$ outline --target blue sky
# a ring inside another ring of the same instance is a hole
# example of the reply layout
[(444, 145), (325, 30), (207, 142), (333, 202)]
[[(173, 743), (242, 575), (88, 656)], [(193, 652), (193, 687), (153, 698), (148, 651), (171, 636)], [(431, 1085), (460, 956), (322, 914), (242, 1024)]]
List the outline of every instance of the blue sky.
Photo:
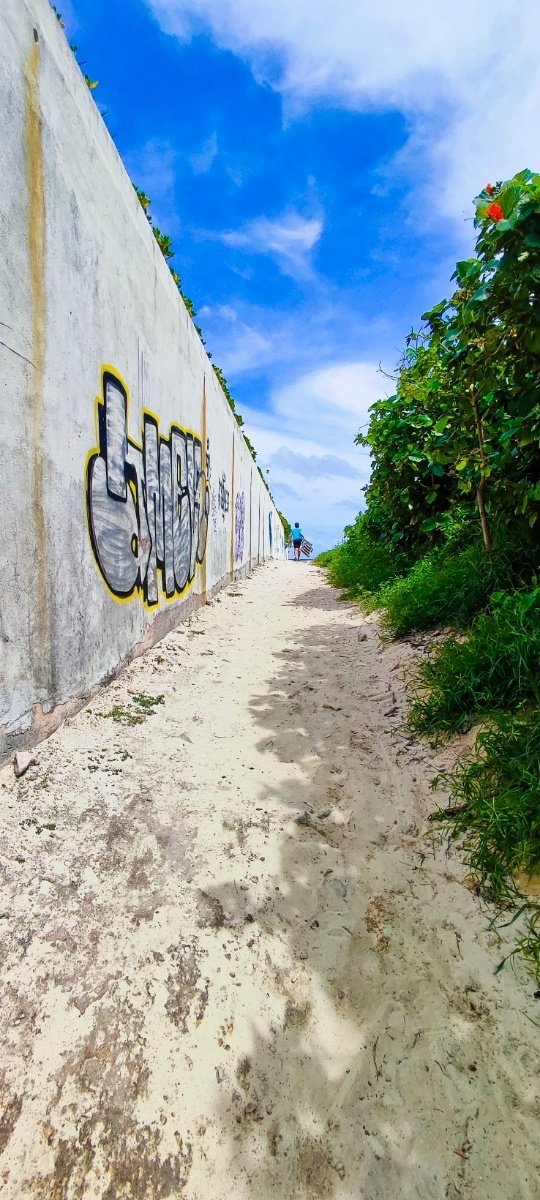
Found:
[(293, 0), (58, 0), (68, 33), (87, 72), (100, 83), (95, 96), (132, 179), (150, 195), (155, 222), (174, 238), (176, 268), (196, 306), (208, 349), (224, 371), (279, 507), (303, 528), (318, 550), (335, 543), (360, 506), (370, 458), (353, 444), (356, 431), (366, 423), (369, 404), (393, 387), (378, 367), (391, 374), (407, 333), (425, 309), (446, 294), (454, 262), (473, 247), (472, 199), (485, 183), (540, 164), (540, 84), (536, 61), (540, 32), (540, 6), (536, 0), (523, 0), (518, 9), (500, 1), (456, 0), (449, 6), (433, 0)]

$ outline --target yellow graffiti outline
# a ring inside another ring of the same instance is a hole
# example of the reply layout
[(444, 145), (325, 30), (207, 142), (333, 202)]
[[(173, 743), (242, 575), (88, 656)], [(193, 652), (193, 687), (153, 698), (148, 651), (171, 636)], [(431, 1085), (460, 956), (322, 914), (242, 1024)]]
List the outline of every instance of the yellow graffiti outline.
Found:
[[(130, 596), (120, 597), (111, 590), (99, 566), (94, 552), (89, 520), (88, 501), (88, 469), (91, 461), (96, 455), (100, 456), (99, 433), (99, 408), (104, 405), (104, 377), (106, 373), (117, 379), (126, 392), (126, 423), (129, 431), (129, 413), (132, 396), (130, 387), (118, 369), (110, 363), (102, 363), (100, 368), (101, 394), (94, 397), (94, 414), (96, 445), (85, 455), (83, 480), (85, 520), (86, 530), (92, 553), (92, 559), (97, 576), (108, 594), (117, 604), (127, 605), (138, 599), (149, 614), (156, 614), (165, 604), (169, 605), (184, 598), (192, 588), (203, 564), (196, 563), (196, 572), (192, 580), (187, 582), (182, 591), (175, 590), (172, 596), (167, 596), (162, 583), (162, 571), (158, 568), (157, 577), (158, 600), (149, 604), (144, 595), (144, 585), (136, 584)], [(169, 439), (173, 426), (200, 441), (203, 453), (205, 486), (208, 486), (206, 467), (206, 449), (202, 444), (201, 435), (191, 427), (185, 427), (173, 421), (169, 425)], [(147, 415), (156, 422), (158, 440), (162, 436), (159, 416), (156, 412), (143, 406), (140, 412), (143, 418)], [(142, 454), (143, 446), (127, 432), (127, 436), (132, 445)]]

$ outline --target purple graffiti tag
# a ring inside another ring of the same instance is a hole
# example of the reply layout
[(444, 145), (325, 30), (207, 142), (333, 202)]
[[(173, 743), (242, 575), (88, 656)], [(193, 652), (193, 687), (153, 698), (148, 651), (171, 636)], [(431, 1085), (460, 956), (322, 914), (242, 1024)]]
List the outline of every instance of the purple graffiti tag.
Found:
[(242, 492), (237, 494), (235, 504), (235, 561), (243, 559), (244, 549), (245, 519), (245, 494)]

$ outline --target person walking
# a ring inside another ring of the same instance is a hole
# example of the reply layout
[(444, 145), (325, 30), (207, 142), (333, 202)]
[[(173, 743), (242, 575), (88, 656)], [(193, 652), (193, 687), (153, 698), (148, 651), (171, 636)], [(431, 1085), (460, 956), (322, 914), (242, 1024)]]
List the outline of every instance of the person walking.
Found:
[(292, 531), (292, 538), (294, 557), (295, 560), (300, 561), (300, 556), (301, 548), (303, 540), (303, 535), (298, 522), (296, 522)]

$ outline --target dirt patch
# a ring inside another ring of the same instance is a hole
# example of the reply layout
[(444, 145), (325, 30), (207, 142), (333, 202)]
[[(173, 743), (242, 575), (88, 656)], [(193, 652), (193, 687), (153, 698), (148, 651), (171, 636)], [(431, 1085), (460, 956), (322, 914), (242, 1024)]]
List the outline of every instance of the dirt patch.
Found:
[(383, 896), (376, 896), (369, 903), (366, 910), (365, 919), (365, 923), (368, 931), (376, 935), (376, 939), (377, 949), (382, 952), (387, 951), (390, 944), (390, 937), (384, 927), (391, 924), (394, 916), (393, 909), (387, 898)]
[(299, 998), (289, 997), (286, 1003), (284, 1017), (284, 1028), (293, 1027), (304, 1027), (309, 1021), (312, 1010), (312, 1006), (311, 1001), (305, 998)]
[(21, 1113), (23, 1101), (21, 1097), (15, 1095), (11, 1099), (5, 1100), (6, 1088), (5, 1083), (2, 1084), (3, 1100), (3, 1105), (0, 1117), (0, 1155), (5, 1150)]
[(161, 1155), (162, 1132), (160, 1128), (141, 1125), (126, 1117), (120, 1109), (106, 1110), (93, 1119), (83, 1119), (75, 1136), (70, 1139), (60, 1139), (55, 1150), (54, 1170), (49, 1174), (36, 1176), (29, 1181), (29, 1192), (39, 1200), (84, 1200), (88, 1195), (88, 1183), (97, 1170), (102, 1200), (170, 1200), (182, 1195), (189, 1177), (193, 1156), (192, 1145), (181, 1143), (176, 1154)]
[(326, 1200), (334, 1195), (336, 1182), (336, 1174), (331, 1155), (317, 1140), (306, 1138), (300, 1142), (296, 1148), (296, 1156), (298, 1176), (298, 1185), (303, 1188), (306, 1199), (311, 1198), (315, 1200)]
[(203, 1018), (209, 996), (207, 979), (203, 987), (198, 987), (201, 976), (200, 965), (200, 953), (196, 943), (185, 943), (179, 946), (169, 946), (168, 954), (174, 965), (174, 970), (168, 974), (166, 982), (168, 997), (165, 1006), (168, 1018), (185, 1034), (188, 1029), (188, 1022), (193, 1010), (193, 1014), (197, 1023)]
[(226, 923), (225, 913), (220, 900), (204, 891), (199, 890), (197, 897), (197, 909), (198, 915), (197, 924), (199, 928), (206, 928), (221, 929)]

